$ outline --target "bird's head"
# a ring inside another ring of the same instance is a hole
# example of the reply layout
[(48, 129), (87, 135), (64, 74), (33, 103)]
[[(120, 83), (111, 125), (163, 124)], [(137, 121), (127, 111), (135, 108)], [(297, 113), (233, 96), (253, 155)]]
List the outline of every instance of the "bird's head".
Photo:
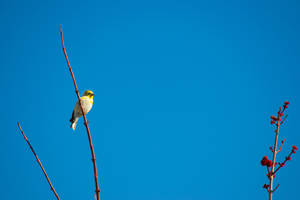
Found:
[(92, 99), (93, 99), (94, 95), (94, 93), (90, 90), (86, 90), (83, 95), (84, 96), (86, 96)]

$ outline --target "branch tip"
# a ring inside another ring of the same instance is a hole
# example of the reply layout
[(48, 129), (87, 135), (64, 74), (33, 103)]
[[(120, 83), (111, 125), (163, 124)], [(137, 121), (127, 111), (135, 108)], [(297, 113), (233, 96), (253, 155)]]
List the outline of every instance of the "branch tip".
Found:
[(20, 123), (17, 120), (17, 122), (19, 129), (28, 145), (30, 148), (30, 149), (34, 155), (36, 159), (36, 160), (38, 163), (44, 174), (44, 176), (45, 176), (50, 187), (57, 199), (57, 200), (61, 200), (60, 199), (51, 182), (44, 168), (35, 151), (29, 141), (21, 127)]

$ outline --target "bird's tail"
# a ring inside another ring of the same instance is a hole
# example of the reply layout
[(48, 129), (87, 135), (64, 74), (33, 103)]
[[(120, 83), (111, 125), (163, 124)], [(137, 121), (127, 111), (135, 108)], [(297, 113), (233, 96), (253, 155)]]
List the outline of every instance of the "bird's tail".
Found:
[(72, 118), (70, 119), (71, 125), (70, 127), (75, 131), (75, 130), (79, 117), (75, 117), (74, 114), (74, 113), (73, 111)]

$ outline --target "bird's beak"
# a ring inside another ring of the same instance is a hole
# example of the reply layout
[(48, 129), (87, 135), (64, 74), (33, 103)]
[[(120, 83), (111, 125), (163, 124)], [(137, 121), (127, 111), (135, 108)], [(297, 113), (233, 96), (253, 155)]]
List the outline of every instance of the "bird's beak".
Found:
[(94, 96), (96, 94), (91, 94), (91, 96)]

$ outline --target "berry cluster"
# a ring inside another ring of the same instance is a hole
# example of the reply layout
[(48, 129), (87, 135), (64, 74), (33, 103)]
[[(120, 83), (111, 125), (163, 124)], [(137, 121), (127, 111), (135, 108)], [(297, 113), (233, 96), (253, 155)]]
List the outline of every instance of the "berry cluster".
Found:
[(266, 157), (265, 155), (261, 161), (261, 165), (264, 166), (271, 167), (272, 165), (272, 161), (268, 159), (267, 155)]

